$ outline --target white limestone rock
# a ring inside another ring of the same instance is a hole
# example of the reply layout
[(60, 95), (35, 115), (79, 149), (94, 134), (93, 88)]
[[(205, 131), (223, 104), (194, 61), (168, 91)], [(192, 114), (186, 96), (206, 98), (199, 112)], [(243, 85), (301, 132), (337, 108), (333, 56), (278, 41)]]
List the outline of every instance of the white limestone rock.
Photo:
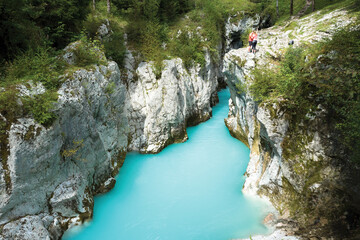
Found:
[(219, 74), (218, 67), (211, 61), (209, 53), (206, 51), (206, 65), (202, 68), (199, 66), (186, 70), (181, 59), (164, 60), (161, 75), (158, 80), (152, 63), (141, 62), (136, 70), (137, 79), (128, 83), (128, 95), (127, 108), (129, 120), (130, 132), (130, 141), (128, 149), (143, 152), (149, 152), (154, 153), (158, 152), (171, 142), (181, 142), (187, 140), (186, 127), (189, 124), (195, 124), (210, 118), (212, 110), (211, 107), (215, 99)]
[[(0, 172), (0, 224), (5, 224), (20, 217), (45, 213), (54, 216), (59, 216), (57, 225), (53, 223), (48, 226), (57, 237), (62, 235), (62, 224), (66, 225), (66, 221), (59, 219), (76, 218), (80, 221), (79, 214), (91, 216), (92, 206), (92, 195), (96, 193), (98, 188), (117, 173), (122, 161), (122, 157), (126, 151), (128, 131), (126, 114), (125, 109), (126, 89), (120, 78), (120, 72), (115, 62), (110, 62), (107, 66), (95, 67), (93, 71), (80, 70), (75, 73), (72, 78), (65, 81), (58, 91), (59, 96), (54, 112), (59, 116), (51, 126), (46, 128), (38, 124), (32, 118), (22, 118), (13, 123), (9, 132), (9, 156)], [(11, 227), (15, 228), (21, 221), (13, 221)], [(37, 219), (30, 224), (37, 225)]]
[(289, 235), (289, 234), (282, 230), (275, 230), (274, 232), (269, 235), (258, 235), (252, 236), (251, 238), (241, 239), (237, 239), (240, 240), (299, 240), (302, 238), (298, 237)]
[(29, 88), (24, 85), (18, 85), (17, 88), (19, 91), (19, 95), (20, 97), (24, 97), (25, 96), (30, 97), (41, 94), (45, 93), (46, 89), (45, 88), (41, 82), (39, 82), (35, 83), (31, 80), (26, 83), (29, 85)]
[[(249, 146), (250, 150), (250, 160), (245, 174), (247, 177), (242, 191), (248, 195), (259, 195), (272, 201), (279, 208), (283, 207), (281, 198), (283, 191), (283, 178), (292, 186), (295, 191), (301, 193), (307, 183), (305, 174), (299, 174), (294, 171), (294, 165), (298, 166), (298, 171), (332, 158), (326, 151), (332, 143), (328, 142), (328, 135), (317, 128), (305, 134), (309, 141), (304, 144), (301, 158), (288, 159), (284, 160), (283, 153), (284, 138), (289, 137), (289, 123), (285, 115), (280, 109), (278, 104), (263, 104), (259, 107), (247, 90), (253, 79), (251, 72), (254, 67), (266, 65), (271, 67), (272, 58), (276, 58), (282, 54), (282, 49), (288, 47), (288, 41), (294, 39), (295, 47), (300, 45), (302, 41), (313, 43), (330, 36), (337, 30), (352, 22), (344, 10), (337, 10), (320, 17), (322, 24), (331, 19), (328, 23), (328, 31), (322, 32), (319, 28), (318, 16), (314, 14), (298, 20), (295, 29), (287, 31), (282, 27), (265, 29), (258, 32), (258, 50), (256, 54), (249, 54), (246, 48), (238, 49), (231, 49), (224, 55), (224, 74), (231, 93), (231, 99), (229, 103), (229, 114), (225, 122), (230, 131), (236, 137)], [(318, 181), (329, 179), (340, 188), (340, 170), (336, 166), (330, 164), (320, 170), (318, 179), (307, 188), (323, 197), (328, 193), (322, 189), (325, 185)], [(255, 236), (251, 239), (298, 239), (284, 235), (281, 231), (277, 230), (271, 236)], [(245, 92), (240, 93), (236, 86), (239, 82), (245, 86)], [(319, 114), (310, 117), (314, 123), (323, 112), (319, 106)], [(230, 33), (231, 27), (227, 28)], [(278, 102), (283, 101), (279, 98)]]
[(84, 198), (85, 190), (86, 185), (85, 185), (80, 177), (74, 177), (60, 184), (55, 190), (49, 202), (51, 206), (53, 212), (57, 212), (66, 217), (73, 217), (77, 216), (79, 212), (85, 212), (82, 202)]
[(6, 224), (3, 228), (1, 233), (0, 234), (2, 235), (3, 239), (22, 240), (50, 240), (51, 238), (49, 233), (46, 228), (45, 228), (41, 219), (39, 216), (27, 216), (15, 221)]

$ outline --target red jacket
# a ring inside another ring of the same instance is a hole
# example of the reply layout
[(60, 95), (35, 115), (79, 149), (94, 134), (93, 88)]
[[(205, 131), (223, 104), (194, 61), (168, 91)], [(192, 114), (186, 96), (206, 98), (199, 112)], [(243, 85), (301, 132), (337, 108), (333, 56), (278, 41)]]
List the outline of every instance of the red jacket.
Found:
[(249, 37), (248, 41), (253, 41), (255, 33), (253, 32), (252, 31), (249, 35)]
[(257, 33), (253, 33), (253, 41), (258, 39), (256, 38), (258, 37)]

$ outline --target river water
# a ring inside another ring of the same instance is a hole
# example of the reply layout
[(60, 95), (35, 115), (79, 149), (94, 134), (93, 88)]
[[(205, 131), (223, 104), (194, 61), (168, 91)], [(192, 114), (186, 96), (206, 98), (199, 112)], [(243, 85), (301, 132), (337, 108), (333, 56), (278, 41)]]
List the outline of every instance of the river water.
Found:
[(66, 232), (63, 239), (68, 240), (210, 240), (223, 240), (248, 237), (255, 234), (264, 234), (268, 232), (262, 221), (266, 214), (267, 206), (260, 200), (246, 198), (241, 191), (245, 179), (244, 175), (249, 159), (249, 149), (241, 142), (231, 137), (224, 123), (228, 110), (228, 101), (230, 94), (228, 90), (221, 90), (219, 94), (220, 103), (213, 108), (213, 117), (208, 121), (197, 126), (188, 128), (189, 140), (184, 143), (170, 145), (157, 155), (143, 155), (136, 153), (129, 153), (117, 179), (116, 187), (107, 194), (95, 197), (94, 215), (93, 220), (81, 227), (74, 228)]

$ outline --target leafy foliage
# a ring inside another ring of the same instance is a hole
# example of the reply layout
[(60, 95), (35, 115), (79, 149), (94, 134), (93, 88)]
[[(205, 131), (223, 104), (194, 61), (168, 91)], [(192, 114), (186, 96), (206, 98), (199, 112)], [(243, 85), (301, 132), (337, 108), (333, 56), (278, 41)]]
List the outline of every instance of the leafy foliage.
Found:
[[(22, 55), (20, 55), (10, 63), (8, 63), (5, 76), (1, 79), (1, 86), (4, 89), (0, 93), (0, 114), (7, 119), (7, 123), (0, 126), (0, 131), (6, 131), (14, 120), (19, 117), (27, 114), (31, 114), (37, 122), (44, 125), (48, 125), (55, 119), (55, 115), (52, 110), (53, 108), (53, 104), (57, 98), (56, 92), (62, 81), (60, 76), (63, 75), (66, 68), (65, 62), (60, 57), (55, 57), (56, 53), (52, 48), (38, 48), (35, 50), (29, 50)], [(44, 94), (35, 95), (31, 97), (21, 97), (17, 88), (16, 85), (20, 83), (27, 87), (29, 87), (28, 81), (30, 80), (35, 83), (42, 83), (47, 90)]]
[(106, 60), (104, 55), (103, 54), (103, 47), (100, 42), (99, 40), (92, 40), (88, 39), (84, 34), (81, 39), (75, 44), (74, 49), (73, 51), (76, 57), (76, 65), (80, 67), (85, 67), (94, 64), (104, 64)]
[(53, 49), (49, 48), (38, 48), (35, 50), (30, 50), (26, 52), (22, 55), (17, 56), (11, 63), (9, 63), (6, 69), (6, 73), (1, 86), (11, 85), (12, 84), (21, 82), (25, 82), (29, 80), (33, 80), (35, 82), (41, 82), (47, 89), (51, 89), (53, 90), (58, 88), (61, 82), (59, 79), (59, 77), (63, 72), (65, 68), (65, 62), (61, 58), (55, 57), (55, 53)]
[(34, 118), (37, 122), (46, 126), (48, 126), (56, 119), (56, 115), (55, 114), (52, 110), (53, 110), (53, 106), (57, 99), (57, 94), (56, 92), (46, 91), (45, 93), (33, 96), (34, 97), (27, 97), (22, 100), (24, 100), (25, 110), (26, 110), (32, 114)]
[(205, 60), (203, 52), (203, 45), (199, 36), (198, 35), (192, 36), (188, 36), (190, 35), (186, 32), (181, 32), (181, 33), (175, 40), (172, 44), (171, 47), (172, 54), (181, 58), (184, 62), (186, 68), (190, 68), (192, 66), (193, 62), (193, 61), (200, 64), (200, 65), (204, 65), (205, 64)]
[(116, 62), (121, 66), (123, 62), (125, 57), (126, 50), (124, 42), (124, 38), (123, 33), (120, 29), (118, 30), (114, 30), (113, 34), (111, 34), (111, 36), (106, 39), (104, 39), (103, 43), (105, 51), (105, 54), (107, 58), (112, 60)]
[[(103, 46), (103, 49), (107, 58), (111, 60), (115, 61), (120, 65), (122, 65), (125, 56), (126, 50), (124, 40), (124, 27), (126, 23), (120, 14), (120, 11), (116, 7), (116, 5), (111, 8), (112, 9), (110, 15), (107, 11), (106, 1), (96, 1), (96, 10), (93, 10), (88, 16), (84, 23), (85, 33), (88, 37), (90, 39), (99, 41)], [(105, 36), (99, 37), (99, 29), (101, 25), (105, 25), (108, 29), (109, 33)]]
[(245, 0), (238, 1), (232, 0), (173, 0), (169, 1), (161, 0), (146, 0), (144, 1), (135, 0), (125, 3), (129, 21), (127, 27), (127, 32), (129, 41), (134, 48), (140, 50), (146, 61), (155, 61), (156, 65), (169, 56), (182, 58), (188, 68), (194, 63), (204, 64), (204, 48), (208, 49), (214, 59), (219, 59), (217, 48), (221, 41), (224, 30), (224, 25), (228, 16), (243, 10), (253, 12), (261, 5)]
[[(360, 45), (360, 30), (350, 29), (339, 31), (332, 39), (313, 46), (304, 46), (301, 48), (289, 48), (279, 65), (273, 72), (268, 69), (258, 69), (254, 71), (254, 81), (250, 87), (250, 91), (258, 101), (276, 101), (282, 99), (282, 106), (288, 114), (295, 116), (299, 119), (305, 119), (307, 114), (313, 114), (319, 107), (327, 109), (329, 121), (334, 121), (343, 138), (344, 144), (355, 162), (360, 160), (360, 124), (358, 120), (360, 117)], [(348, 37), (344, 42), (344, 36)]]
[(80, 32), (82, 21), (87, 17), (89, 0), (16, 0), (10, 1), (0, 0), (0, 59), (11, 59), (21, 51), (25, 51), (36, 48), (39, 46), (46, 46), (50, 45), (59, 49), (64, 47)]

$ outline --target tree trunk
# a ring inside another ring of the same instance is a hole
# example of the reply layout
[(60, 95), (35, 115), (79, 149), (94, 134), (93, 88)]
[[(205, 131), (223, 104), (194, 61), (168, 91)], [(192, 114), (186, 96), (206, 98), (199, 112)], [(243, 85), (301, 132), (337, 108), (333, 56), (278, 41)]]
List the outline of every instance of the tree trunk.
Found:
[(279, 0), (276, 0), (276, 8), (277, 18), (279, 18)]
[(96, 10), (96, 4), (95, 1), (97, 0), (93, 0), (93, 10)]
[(293, 0), (290, 0), (290, 14), (292, 17), (293, 13)]
[(107, 12), (110, 13), (111, 9), (110, 0), (107, 0)]
[(314, 13), (315, 9), (315, 0), (312, 0), (312, 10)]

